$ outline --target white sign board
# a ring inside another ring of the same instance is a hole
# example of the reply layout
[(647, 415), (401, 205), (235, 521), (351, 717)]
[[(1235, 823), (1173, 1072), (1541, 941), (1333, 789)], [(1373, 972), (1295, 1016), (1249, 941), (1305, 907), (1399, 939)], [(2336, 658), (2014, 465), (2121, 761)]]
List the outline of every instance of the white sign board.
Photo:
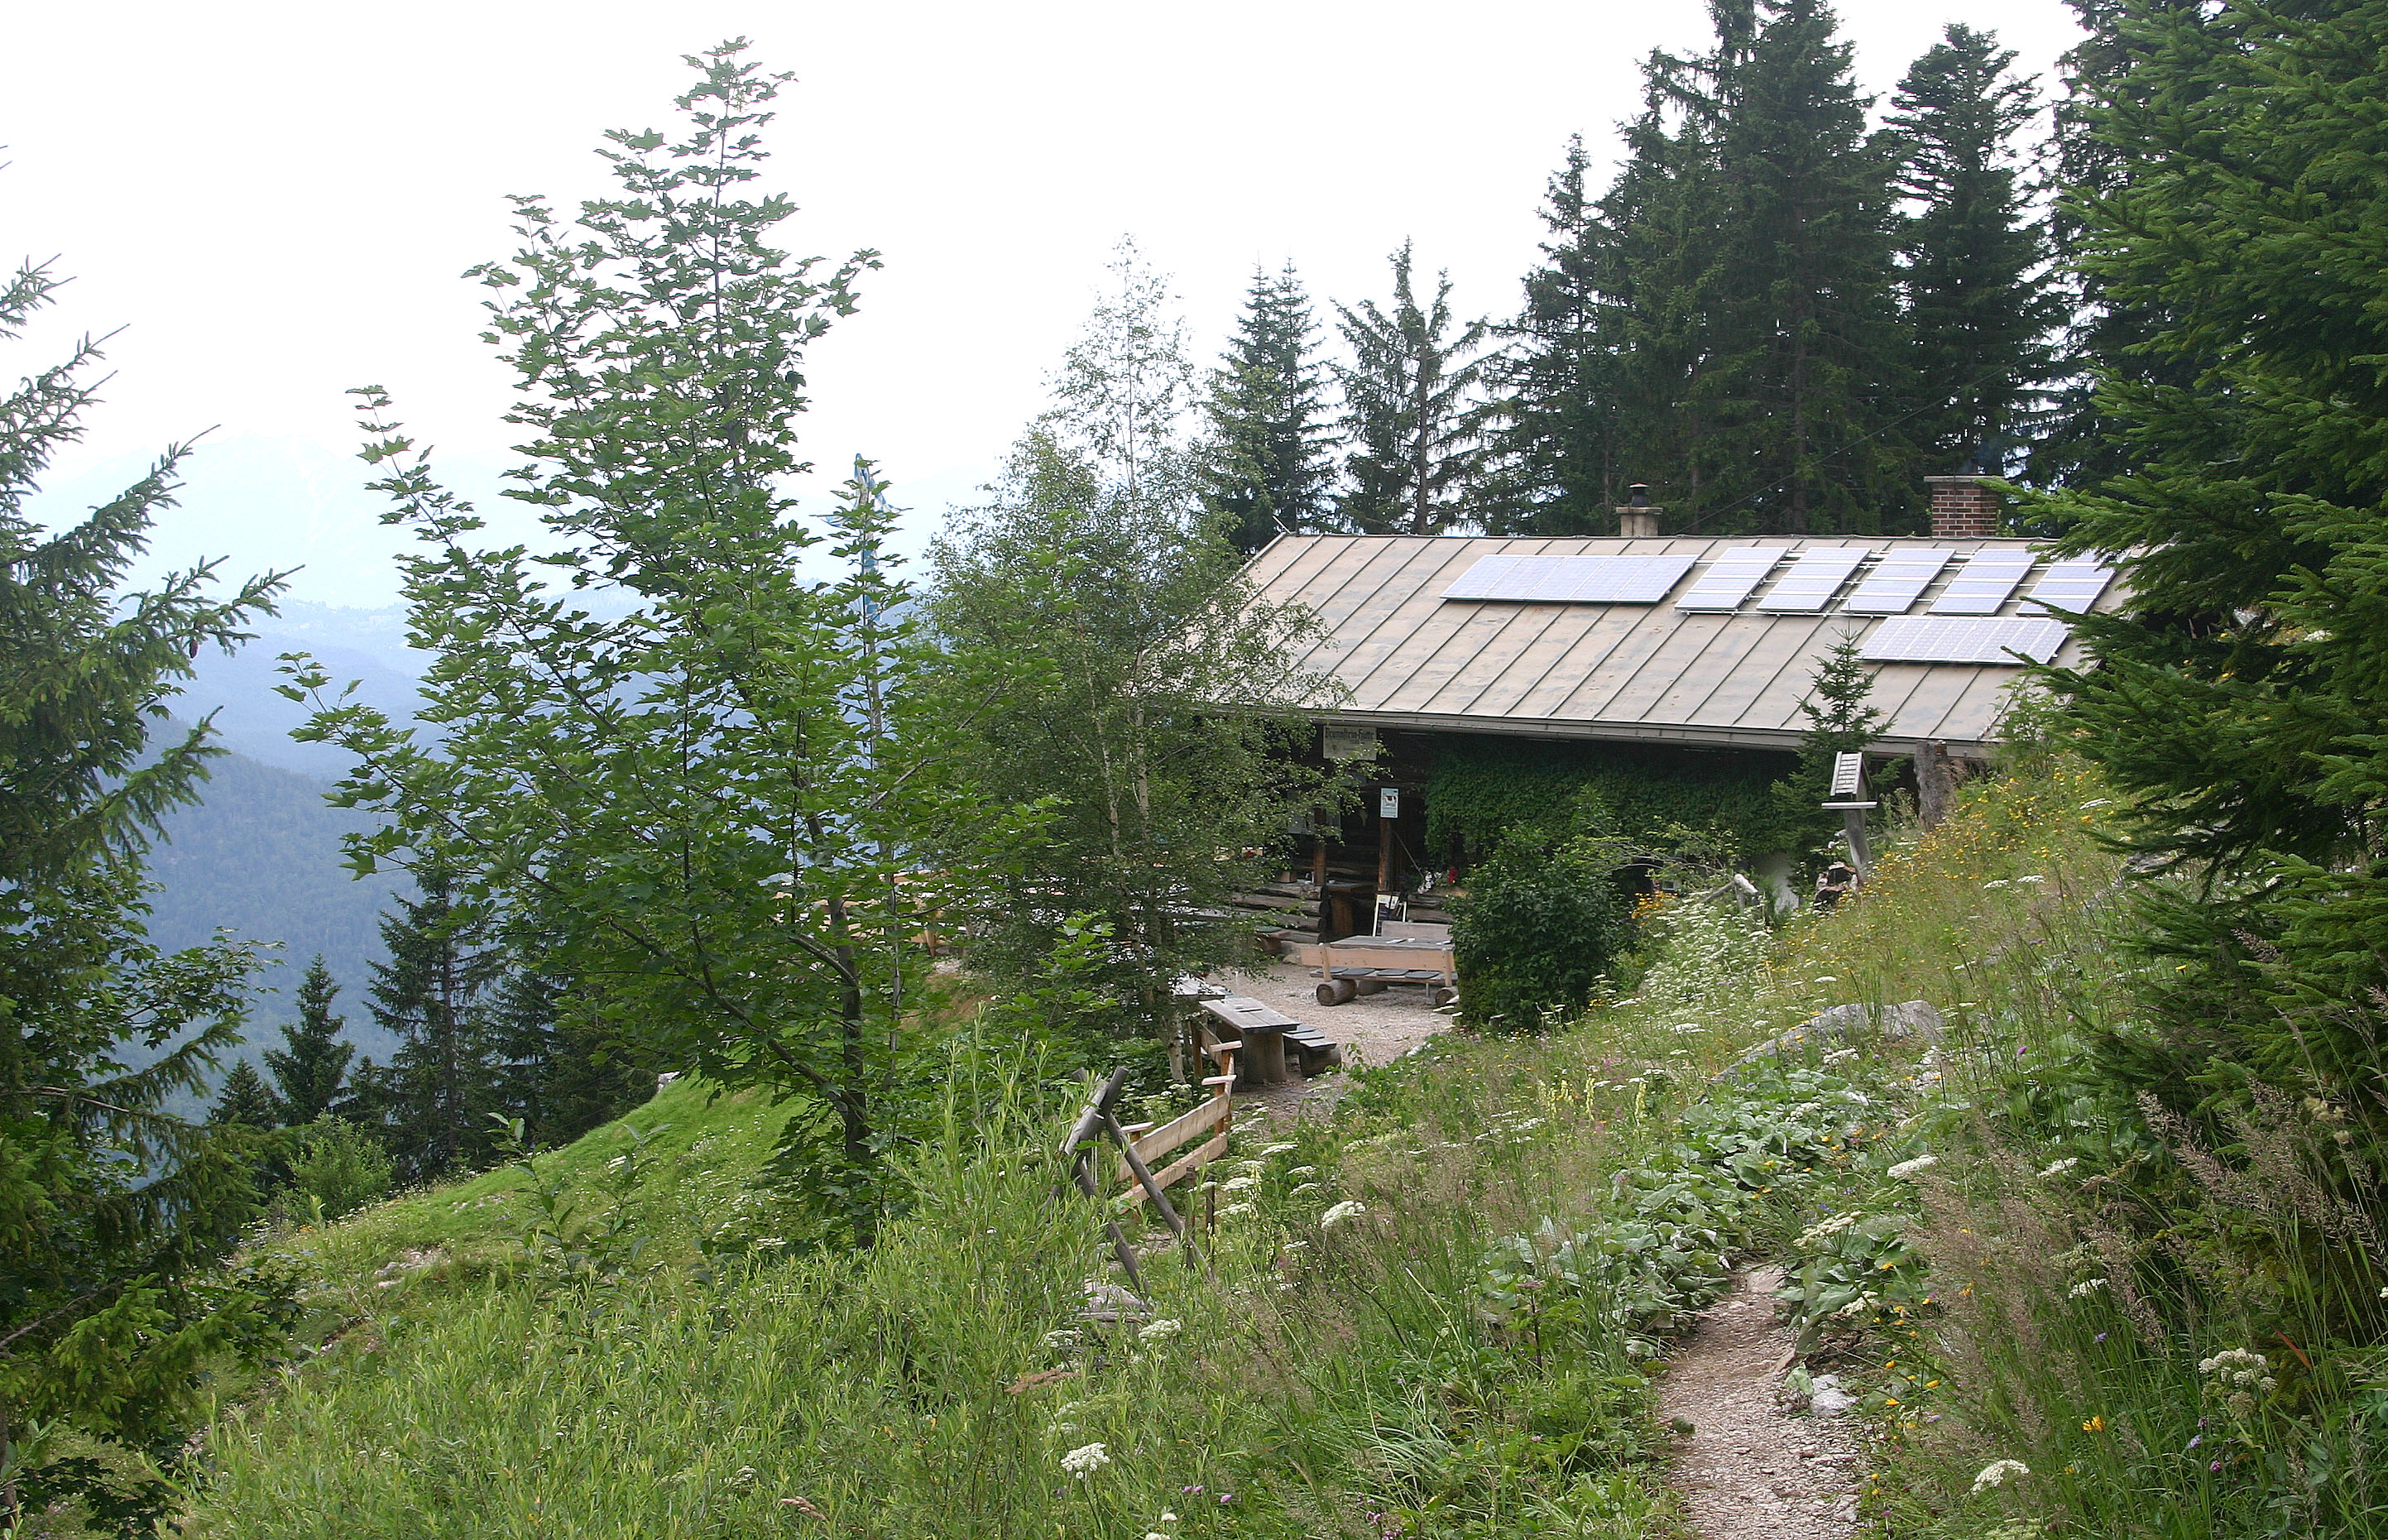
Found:
[(1400, 793), (1397, 787), (1384, 787), (1379, 790), (1379, 813), (1381, 818), (1388, 821), (1397, 820), (1400, 814)]
[(1354, 759), (1370, 759), (1375, 757), (1378, 746), (1377, 732), (1372, 728), (1327, 724), (1322, 728), (1322, 747), (1324, 756), (1330, 763)]

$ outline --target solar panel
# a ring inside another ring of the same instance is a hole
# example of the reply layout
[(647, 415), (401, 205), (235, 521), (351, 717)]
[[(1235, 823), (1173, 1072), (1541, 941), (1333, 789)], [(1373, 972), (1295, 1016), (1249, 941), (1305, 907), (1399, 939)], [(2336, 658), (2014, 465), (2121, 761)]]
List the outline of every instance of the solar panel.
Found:
[(2034, 563), (2034, 556), (2029, 551), (1983, 550), (1975, 552), (1948, 584), (1929, 610), (1934, 615), (1996, 615)]
[(1955, 553), (1945, 547), (1891, 549), (1861, 582), (1843, 606), (1848, 613), (1894, 615), (1904, 614), (1941, 571)]
[(1480, 558), (1442, 593), (1442, 599), (1556, 603), (1618, 604), (1656, 604), (1662, 601), (1691, 567), (1696, 558), (1688, 554), (1557, 556), (1529, 554), (1493, 554)]
[(1788, 552), (1786, 548), (1727, 548), (1676, 604), (1678, 610), (1735, 610)]
[(2114, 577), (2113, 569), (2095, 557), (2064, 559), (2051, 565), (2032, 588), (2026, 599), (2026, 606), (2039, 605), (2042, 610), (2056, 609), (2076, 613), (2087, 612)]
[(1759, 611), (1785, 613), (1822, 613), (1843, 582), (1872, 554), (1867, 548), (1817, 548), (1801, 552), (1758, 605)]
[(2013, 617), (1974, 619), (1925, 616), (1890, 617), (1877, 626), (1863, 644), (1861, 658), (1874, 662), (1927, 662), (2015, 665), (2023, 659), (2044, 663), (2054, 656), (2069, 637), (2068, 628), (2054, 619)]

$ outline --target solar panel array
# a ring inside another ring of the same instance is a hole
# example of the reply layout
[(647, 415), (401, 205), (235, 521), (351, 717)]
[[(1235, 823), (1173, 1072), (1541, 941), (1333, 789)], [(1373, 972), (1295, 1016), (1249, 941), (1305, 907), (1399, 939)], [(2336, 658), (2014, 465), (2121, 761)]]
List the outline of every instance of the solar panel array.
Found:
[(2097, 558), (2069, 558), (2053, 563), (2032, 587), (2026, 605), (2077, 613), (2086, 612), (2101, 595), (2114, 576), (2113, 570)]
[(2043, 618), (1963, 618), (1930, 615), (1919, 617), (1892, 617), (1882, 621), (1865, 640), (1861, 657), (1869, 662), (1926, 662), (2018, 665), (2021, 661), (2045, 662), (2055, 656), (2069, 636), (2068, 629), (2058, 621)]
[(1760, 611), (1782, 613), (1822, 613), (1848, 577), (1873, 554), (1867, 548), (1819, 547), (1801, 552), (1757, 606)]
[(1852, 614), (1903, 615), (1947, 565), (1955, 553), (1945, 547), (1896, 548), (1885, 553), (1880, 562), (1859, 584), (1842, 608)]
[(1696, 563), (1692, 554), (1625, 555), (1576, 555), (1492, 554), (1480, 559), (1443, 592), (1442, 599), (1554, 603), (1657, 604), (1662, 601)]
[(2034, 554), (2026, 550), (1979, 550), (1970, 555), (1930, 606), (1931, 615), (1996, 615), (2034, 564)]
[(1738, 608), (1788, 552), (1788, 548), (1736, 547), (1724, 550), (1688, 592), (1675, 603), (1679, 611), (1729, 611)]

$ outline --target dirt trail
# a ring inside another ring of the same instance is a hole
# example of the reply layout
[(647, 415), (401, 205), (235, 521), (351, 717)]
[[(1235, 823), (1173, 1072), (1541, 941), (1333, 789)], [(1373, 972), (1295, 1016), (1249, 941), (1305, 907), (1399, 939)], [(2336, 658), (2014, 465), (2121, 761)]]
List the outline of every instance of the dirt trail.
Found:
[(1789, 1335), (1776, 1325), (1772, 1294), (1782, 1279), (1779, 1268), (1747, 1267), (1736, 1276), (1733, 1292), (1703, 1314), (1698, 1326), (1679, 1343), (1660, 1381), (1661, 1418), (1687, 1419), (1695, 1431), (1679, 1438), (1671, 1480), (1691, 1526), (1703, 1540), (1841, 1540), (1853, 1534), (1858, 1453), (1843, 1419), (1787, 1415), (1774, 1399), (1790, 1350)]

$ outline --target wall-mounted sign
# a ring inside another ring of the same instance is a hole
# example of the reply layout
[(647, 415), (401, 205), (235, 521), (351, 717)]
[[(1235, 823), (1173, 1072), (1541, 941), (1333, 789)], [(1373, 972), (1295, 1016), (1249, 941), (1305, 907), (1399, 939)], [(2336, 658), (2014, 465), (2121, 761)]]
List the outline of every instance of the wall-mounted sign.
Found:
[(1397, 820), (1400, 815), (1400, 793), (1397, 787), (1384, 787), (1379, 790), (1379, 812), (1382, 819), (1389, 821)]
[(1322, 747), (1324, 756), (1330, 763), (1356, 759), (1373, 759), (1378, 750), (1378, 735), (1373, 728), (1328, 724), (1322, 728)]

